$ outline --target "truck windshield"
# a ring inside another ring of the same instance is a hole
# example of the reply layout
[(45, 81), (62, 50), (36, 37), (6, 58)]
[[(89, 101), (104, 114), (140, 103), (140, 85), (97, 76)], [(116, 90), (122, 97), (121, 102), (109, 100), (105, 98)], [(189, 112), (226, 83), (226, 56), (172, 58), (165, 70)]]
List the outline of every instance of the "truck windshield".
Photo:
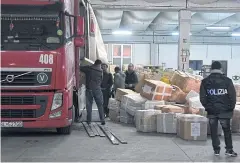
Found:
[(28, 6), (2, 5), (1, 26), (1, 50), (19, 50), (30, 51), (35, 50), (33, 51), (40, 50), (54, 50), (58, 48), (62, 45), (63, 41), (63, 30), (62, 32), (63, 27), (61, 10), (61, 6), (58, 4), (52, 4), (54, 5), (36, 6)]

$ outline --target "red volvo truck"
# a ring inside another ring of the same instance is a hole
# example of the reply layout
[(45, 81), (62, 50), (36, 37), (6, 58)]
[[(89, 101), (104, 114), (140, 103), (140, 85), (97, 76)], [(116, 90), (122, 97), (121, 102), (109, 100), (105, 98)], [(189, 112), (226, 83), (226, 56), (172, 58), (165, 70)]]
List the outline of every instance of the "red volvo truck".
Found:
[(78, 105), (78, 92), (80, 88), (79, 81), (79, 69), (81, 62), (85, 59), (92, 59), (90, 45), (95, 33), (95, 26), (92, 14), (94, 14), (88, 1), (84, 0), (2, 0), (1, 3), (1, 63), (1, 127), (40, 128), (56, 128), (58, 133), (65, 134), (70, 134), (72, 125), (74, 121)]

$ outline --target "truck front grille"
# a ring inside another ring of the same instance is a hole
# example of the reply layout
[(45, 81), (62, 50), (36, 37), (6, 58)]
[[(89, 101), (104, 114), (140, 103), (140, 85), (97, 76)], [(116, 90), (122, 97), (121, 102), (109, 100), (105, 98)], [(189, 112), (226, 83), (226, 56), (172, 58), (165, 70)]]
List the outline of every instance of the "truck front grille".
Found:
[(36, 118), (36, 110), (19, 109), (18, 109), (6, 109), (1, 110), (1, 118)]
[[(34, 72), (20, 72), (22, 71), (16, 72), (2, 71), (1, 74), (1, 82), (2, 80), (1, 85), (4, 86), (33, 86), (36, 82), (36, 76)], [(13, 80), (10, 78), (14, 78)]]
[(1, 96), (1, 105), (34, 105), (36, 104), (36, 100), (34, 96)]
[(21, 87), (30, 87), (46, 85), (50, 85), (51, 83), (51, 76), (52, 72), (42, 72), (32, 71), (34, 72), (28, 71), (1, 71), (1, 86), (4, 87), (10, 87), (14, 86)]

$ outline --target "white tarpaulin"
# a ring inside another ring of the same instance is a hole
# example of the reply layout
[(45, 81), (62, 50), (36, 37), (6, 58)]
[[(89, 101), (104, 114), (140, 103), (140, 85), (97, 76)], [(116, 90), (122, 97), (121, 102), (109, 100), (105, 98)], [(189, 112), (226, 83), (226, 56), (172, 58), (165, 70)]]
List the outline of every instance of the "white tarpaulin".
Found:
[(90, 36), (90, 59), (94, 61), (97, 59), (99, 59), (104, 63), (108, 63), (108, 58), (104, 43), (101, 35), (100, 28), (99, 28), (97, 20), (93, 10), (91, 6), (89, 6), (89, 10), (94, 22), (95, 32), (95, 36)]

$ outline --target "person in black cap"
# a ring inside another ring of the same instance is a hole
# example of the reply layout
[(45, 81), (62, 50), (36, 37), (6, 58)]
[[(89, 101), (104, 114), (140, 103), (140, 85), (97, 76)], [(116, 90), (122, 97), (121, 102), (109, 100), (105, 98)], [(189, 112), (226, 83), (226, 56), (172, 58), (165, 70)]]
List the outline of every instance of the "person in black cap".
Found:
[(103, 95), (103, 101), (104, 101), (103, 105), (104, 109), (105, 117), (109, 117), (109, 110), (108, 106), (111, 90), (113, 83), (113, 77), (111, 73), (109, 72), (108, 71), (108, 65), (104, 63), (103, 63), (101, 67), (102, 67), (103, 73), (103, 80), (101, 86), (102, 91)]
[(238, 155), (233, 150), (231, 130), (230, 126), (230, 121), (233, 115), (233, 112), (235, 108), (236, 102), (236, 92), (233, 83), (231, 79), (223, 75), (221, 68), (221, 62), (216, 61), (211, 64), (211, 73), (207, 78), (203, 79), (200, 87), (200, 100), (206, 111), (208, 115), (207, 116), (209, 119), (209, 123), (211, 134), (212, 144), (214, 151), (214, 153), (217, 157), (220, 153), (220, 141), (218, 135), (218, 121), (220, 121), (224, 134), (225, 141), (226, 147), (226, 152), (225, 154), (229, 156), (235, 157)]
[(103, 108), (103, 95), (101, 90), (101, 86), (103, 77), (103, 72), (101, 66), (102, 62), (98, 58), (92, 66), (82, 66), (80, 67), (80, 71), (84, 72), (86, 76), (86, 100), (87, 118), (87, 123), (90, 124), (92, 120), (92, 109), (93, 99), (94, 99), (98, 108), (100, 120), (102, 125), (105, 125), (104, 111)]

